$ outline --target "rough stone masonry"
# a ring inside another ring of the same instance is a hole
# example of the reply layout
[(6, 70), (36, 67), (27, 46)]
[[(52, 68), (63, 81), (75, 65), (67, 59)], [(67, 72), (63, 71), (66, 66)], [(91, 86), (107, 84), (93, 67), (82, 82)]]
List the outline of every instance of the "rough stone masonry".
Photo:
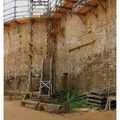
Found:
[[(42, 59), (47, 56), (47, 51), (53, 51), (54, 53), (55, 66), (56, 78), (56, 89), (62, 89), (62, 83), (61, 78), (64, 73), (68, 73), (68, 79), (71, 87), (78, 89), (80, 93), (83, 92), (106, 87), (116, 85), (116, 72), (115, 74), (116, 68), (116, 0), (107, 0), (107, 8), (106, 13), (101, 6), (97, 6), (95, 10), (97, 17), (90, 11), (84, 15), (85, 23), (76, 15), (72, 14), (67, 14), (66, 19), (62, 18), (60, 20), (60, 24), (63, 29), (64, 27), (64, 36), (58, 33), (53, 41), (53, 38), (49, 38), (49, 46), (48, 48), (47, 35), (47, 21), (34, 21), (33, 26), (33, 32), (32, 30), (33, 36), (33, 74), (39, 73)], [(29, 36), (28, 23), (16, 24), (11, 22), (9, 25), (4, 27), (5, 55), (4, 54), (5, 64), (5, 80), (12, 80), (16, 82), (16, 78), (20, 78), (23, 81), (27, 79), (28, 73), (28, 69), (27, 67), (29, 63), (28, 54)]]

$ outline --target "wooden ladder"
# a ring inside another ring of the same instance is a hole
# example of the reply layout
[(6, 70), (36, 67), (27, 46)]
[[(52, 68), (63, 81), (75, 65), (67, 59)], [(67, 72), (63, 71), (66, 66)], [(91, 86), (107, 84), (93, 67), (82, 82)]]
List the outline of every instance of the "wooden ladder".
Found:
[(42, 62), (41, 75), (40, 80), (39, 95), (40, 96), (46, 96), (46, 94), (49, 98), (52, 94), (52, 58), (46, 58), (48, 59), (43, 59)]

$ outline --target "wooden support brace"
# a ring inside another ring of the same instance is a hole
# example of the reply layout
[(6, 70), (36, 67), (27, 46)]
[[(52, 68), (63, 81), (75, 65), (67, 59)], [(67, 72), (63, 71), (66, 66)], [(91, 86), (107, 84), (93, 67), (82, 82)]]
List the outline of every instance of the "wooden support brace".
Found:
[(97, 19), (98, 16), (96, 12), (95, 9), (97, 6), (97, 4), (91, 4), (86, 2), (84, 5), (85, 6), (91, 7), (90, 8), (91, 11)]
[(73, 51), (77, 49), (81, 49), (80, 48), (94, 43), (95, 41), (96, 40), (92, 40), (92, 41), (85, 44), (83, 44), (74, 48), (70, 49), (69, 52)]
[(107, 6), (104, 6), (102, 2), (100, 1), (102, 0), (97, 0), (98, 2), (106, 13), (107, 9)]

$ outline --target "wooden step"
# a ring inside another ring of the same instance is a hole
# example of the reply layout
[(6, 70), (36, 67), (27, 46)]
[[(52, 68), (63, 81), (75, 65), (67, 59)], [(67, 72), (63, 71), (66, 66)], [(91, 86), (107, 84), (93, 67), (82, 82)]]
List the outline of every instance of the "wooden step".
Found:
[(34, 110), (35, 108), (37, 111), (39, 103), (38, 101), (26, 100), (22, 100), (21, 102), (21, 106), (29, 105), (33, 105), (34, 106)]

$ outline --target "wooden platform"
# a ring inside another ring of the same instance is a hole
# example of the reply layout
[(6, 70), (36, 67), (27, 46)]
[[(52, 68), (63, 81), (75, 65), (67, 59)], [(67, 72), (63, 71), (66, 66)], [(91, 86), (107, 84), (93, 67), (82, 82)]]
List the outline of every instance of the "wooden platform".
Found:
[[(55, 19), (59, 19), (60, 18), (64, 15), (69, 14), (67, 13), (77, 14), (81, 14), (83, 15), (87, 13), (91, 8), (95, 8), (99, 3), (98, 0), (87, 0), (85, 4), (83, 1), (83, 3), (79, 1), (81, 0), (64, 0), (61, 4), (60, 6), (55, 6), (58, 8), (56, 8), (52, 11), (51, 12), (51, 18)], [(38, 20), (41, 21), (39, 20), (43, 21), (47, 20), (44, 15), (38, 16), (33, 15), (31, 18), (34, 20)], [(16, 22), (21, 23), (25, 23), (29, 22), (30, 18), (29, 20), (29, 17), (25, 17), (27, 18), (20, 18), (16, 19)], [(12, 23), (10, 22), (15, 22), (12, 20), (10, 20), (4, 23), (6, 25)], [(103, 1), (105, 4), (105, 0), (101, 0), (101, 4)]]
[(61, 18), (62, 15), (67, 14), (66, 11), (68, 11), (68, 13), (72, 13), (83, 14), (87, 13), (91, 8), (92, 7), (96, 7), (97, 5), (97, 0), (87, 0), (86, 3), (81, 3), (80, 0), (66, 0), (60, 5), (62, 6), (58, 6), (58, 10), (56, 11), (54, 11), (53, 15), (52, 13), (52, 18), (57, 19)]

